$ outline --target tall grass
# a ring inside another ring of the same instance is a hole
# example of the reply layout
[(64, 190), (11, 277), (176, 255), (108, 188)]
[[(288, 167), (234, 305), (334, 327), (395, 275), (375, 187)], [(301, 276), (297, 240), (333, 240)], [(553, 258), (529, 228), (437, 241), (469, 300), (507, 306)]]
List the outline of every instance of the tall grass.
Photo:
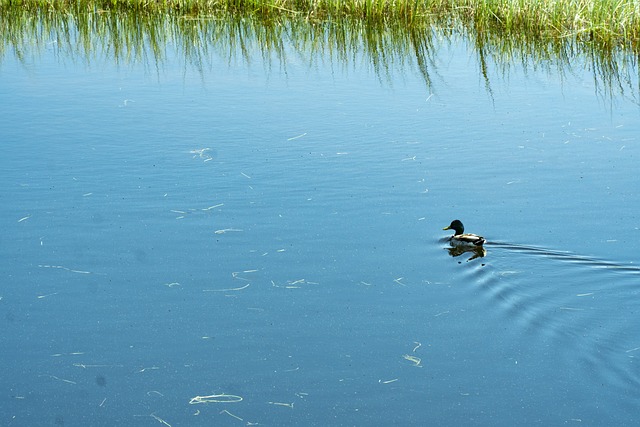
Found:
[[(491, 79), (507, 76), (511, 67), (532, 68), (547, 68), (556, 75), (574, 72), (576, 67), (591, 70), (601, 93), (609, 96), (616, 92), (636, 96), (637, 77), (630, 74), (638, 69), (637, 54), (626, 43), (597, 43), (586, 33), (574, 32), (561, 37), (549, 37), (546, 32), (536, 31), (505, 33), (504, 28), (514, 28), (517, 17), (504, 15), (469, 16), (464, 23), (449, 17), (436, 22), (424, 19), (410, 22), (333, 16), (320, 20), (298, 14), (282, 13), (271, 14), (213, 11), (190, 14), (142, 9), (130, 14), (118, 8), (81, 10), (52, 7), (20, 7), (0, 9), (0, 67), (4, 57), (11, 54), (24, 63), (30, 62), (27, 55), (37, 55), (39, 50), (53, 50), (65, 58), (69, 57), (89, 63), (107, 60), (118, 64), (141, 63), (152, 69), (162, 69), (164, 61), (178, 57), (188, 66), (202, 72), (212, 66), (212, 58), (219, 57), (228, 62), (239, 61), (286, 68), (290, 54), (296, 56), (296, 62), (304, 57), (312, 68), (315, 61), (329, 61), (335, 66), (344, 68), (369, 63), (381, 80), (394, 81), (394, 73), (417, 73), (423, 78), (426, 90), (431, 91), (434, 78), (440, 78), (438, 53), (448, 45), (463, 41), (474, 48), (480, 74), (490, 92)], [(496, 26), (494, 22), (502, 22), (502, 27)]]
[(484, 31), (501, 31), (509, 34), (526, 33), (540, 37), (552, 37), (556, 38), (577, 37), (601, 43), (625, 43), (638, 46), (640, 39), (640, 2), (636, 0), (0, 0), (0, 8), (51, 9), (63, 11), (112, 10), (124, 11), (129, 10), (152, 12), (178, 12), (184, 14), (205, 14), (228, 13), (244, 15), (259, 16), (263, 19), (282, 17), (301, 17), (308, 20), (322, 20), (348, 18), (379, 22), (398, 22), (409, 25), (427, 22), (447, 23), (452, 21)]
[(473, 19), (477, 26), (500, 28), (508, 33), (525, 33), (548, 37), (571, 37), (575, 36), (606, 43), (621, 42), (631, 43), (637, 45), (640, 35), (640, 8), (637, 0), (476, 0), (467, 0), (468, 5), (475, 15)]

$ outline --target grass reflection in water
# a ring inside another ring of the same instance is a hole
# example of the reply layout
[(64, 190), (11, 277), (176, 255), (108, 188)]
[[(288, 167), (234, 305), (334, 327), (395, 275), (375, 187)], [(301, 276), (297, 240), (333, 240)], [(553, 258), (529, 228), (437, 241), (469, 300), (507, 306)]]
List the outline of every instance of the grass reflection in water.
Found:
[[(370, 64), (382, 82), (392, 82), (395, 73), (415, 72), (422, 76), (427, 94), (433, 90), (433, 78), (447, 79), (438, 73), (438, 52), (441, 47), (453, 44), (462, 38), (475, 48), (473, 53), (478, 57), (479, 71), (489, 94), (492, 90), (491, 79), (507, 77), (511, 68), (544, 69), (562, 76), (587, 68), (592, 74), (600, 94), (608, 97), (620, 94), (637, 96), (637, 52), (630, 38), (613, 42), (587, 37), (581, 32), (554, 38), (541, 31), (517, 32), (502, 32), (497, 26), (478, 25), (478, 20), (440, 19), (414, 21), (341, 18), (312, 19), (289, 14), (268, 15), (219, 13), (196, 15), (155, 11), (83, 10), (29, 9), (3, 6), (0, 10), (0, 60), (11, 54), (23, 62), (44, 49), (54, 49), (58, 55), (90, 63), (99, 60), (111, 60), (118, 64), (142, 63), (150, 69), (160, 70), (169, 57), (178, 57), (187, 66), (203, 72), (211, 67), (213, 54), (229, 62), (241, 60), (250, 65), (258, 54), (267, 68), (273, 66), (286, 69), (289, 59), (304, 60), (311, 66), (318, 61), (329, 61), (346, 70), (362, 61)], [(491, 76), (491, 69), (499, 70), (499, 76)]]

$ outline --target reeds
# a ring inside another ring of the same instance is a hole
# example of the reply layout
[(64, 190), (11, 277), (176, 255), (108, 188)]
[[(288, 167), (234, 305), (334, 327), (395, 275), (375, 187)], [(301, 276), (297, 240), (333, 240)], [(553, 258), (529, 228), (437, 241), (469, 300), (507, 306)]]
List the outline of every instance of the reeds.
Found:
[(381, 23), (397, 22), (411, 25), (417, 23), (458, 24), (484, 31), (499, 31), (509, 34), (528, 34), (538, 37), (552, 37), (556, 38), (577, 37), (601, 43), (625, 43), (637, 46), (640, 39), (640, 3), (636, 0), (0, 0), (0, 11), (10, 8), (43, 9), (73, 12), (96, 10), (138, 11), (189, 14), (231, 14), (247, 16), (258, 16), (262, 19), (272, 19), (284, 17), (300, 17), (308, 20), (355, 19)]
[(542, 1), (522, 0), (487, 0), (483, 2), (475, 0), (469, 0), (475, 12), (474, 22), (480, 26), (498, 28), (509, 34), (524, 33), (547, 37), (577, 37), (605, 43), (626, 42), (636, 45), (640, 36), (640, 12), (639, 3), (634, 0), (546, 0)]
[(393, 72), (416, 72), (423, 77), (427, 91), (432, 91), (432, 78), (439, 75), (437, 54), (442, 45), (463, 39), (475, 48), (481, 75), (489, 91), (491, 86), (489, 68), (507, 76), (511, 67), (553, 68), (553, 73), (571, 73), (575, 67), (584, 67), (592, 71), (600, 93), (608, 97), (616, 93), (639, 95), (635, 85), (640, 55), (638, 6), (626, 0), (550, 0), (533, 2), (524, 0), (429, 0), (416, 2), (371, 0), (273, 0), (269, 3), (250, 0), (159, 0), (148, 3), (132, 0), (18, 0), (0, 0), (0, 67), (4, 57), (11, 52), (20, 61), (27, 62), (26, 55), (37, 55), (38, 49), (50, 49), (89, 63), (97, 58), (109, 58), (116, 63), (143, 63), (152, 69), (162, 68), (169, 45), (178, 50), (173, 54), (184, 58), (184, 62), (201, 71), (210, 66), (214, 55), (230, 61), (237, 59), (250, 63), (255, 62), (251, 55), (260, 54), (262, 64), (286, 67), (287, 55), (295, 54), (312, 62), (329, 60), (338, 66), (347, 68), (357, 61), (369, 62), (382, 81), (393, 81)]
[[(214, 12), (191, 14), (142, 10), (130, 13), (115, 9), (68, 10), (46, 7), (11, 7), (0, 10), (0, 67), (4, 57), (12, 53), (19, 61), (29, 62), (27, 55), (37, 55), (39, 50), (53, 50), (63, 56), (86, 62), (108, 60), (117, 64), (142, 63), (151, 69), (161, 69), (168, 58), (181, 57), (184, 64), (202, 72), (211, 67), (214, 56), (229, 62), (238, 60), (248, 64), (255, 63), (286, 68), (289, 55), (304, 58), (313, 66), (315, 61), (326, 61), (345, 69), (368, 62), (382, 81), (394, 82), (394, 73), (416, 73), (422, 77), (428, 92), (433, 91), (432, 78), (441, 78), (438, 68), (438, 52), (449, 44), (463, 43), (473, 46), (482, 77), (490, 91), (492, 77), (508, 76), (511, 67), (553, 69), (554, 74), (572, 73), (576, 67), (592, 70), (600, 92), (606, 95), (621, 92), (637, 95), (635, 84), (637, 77), (629, 74), (638, 68), (638, 54), (630, 43), (598, 43), (589, 35), (579, 32), (570, 33), (562, 37), (550, 37), (547, 31), (515, 32), (515, 17), (495, 16), (469, 16), (462, 22), (451, 17), (435, 22), (426, 19), (415, 20), (409, 25), (403, 21), (335, 17), (322, 20), (302, 16), (279, 13), (266, 16), (260, 13)], [(507, 34), (504, 28), (512, 28)]]

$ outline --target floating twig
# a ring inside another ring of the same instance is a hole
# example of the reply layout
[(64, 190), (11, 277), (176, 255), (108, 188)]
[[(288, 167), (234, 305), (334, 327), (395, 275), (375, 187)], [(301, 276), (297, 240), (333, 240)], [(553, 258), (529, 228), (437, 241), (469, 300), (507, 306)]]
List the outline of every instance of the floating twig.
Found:
[(296, 139), (303, 137), (307, 135), (307, 132), (306, 132), (302, 134), (300, 134), (300, 135), (289, 138), (288, 137), (287, 141), (297, 140)]
[(247, 285), (237, 288), (217, 289), (204, 289), (203, 292), (220, 292), (235, 291), (239, 291), (244, 289), (250, 286), (250, 284), (245, 284)]
[(413, 363), (415, 367), (421, 367), (421, 359), (415, 356), (409, 355), (403, 355), (403, 358)]
[(171, 424), (170, 424), (164, 420), (152, 413), (152, 414), (149, 415), (161, 423), (169, 427), (172, 427)]
[(292, 403), (275, 402), (271, 402), (271, 401), (267, 403), (278, 406), (281, 406), (288, 407), (293, 409), (294, 405), (293, 401)]
[(227, 229), (220, 229), (215, 231), (214, 233), (217, 234), (224, 234), (228, 232), (241, 232), (244, 230), (240, 229), (229, 228)]
[(242, 397), (235, 395), (228, 394), (222, 393), (223, 394), (218, 394), (203, 396), (196, 396), (190, 399), (189, 404), (212, 403), (234, 403), (242, 401), (243, 399)]
[(64, 270), (75, 273), (84, 274), (91, 274), (91, 272), (72, 269), (63, 266), (55, 265), (38, 265), (38, 267), (43, 268), (61, 269)]

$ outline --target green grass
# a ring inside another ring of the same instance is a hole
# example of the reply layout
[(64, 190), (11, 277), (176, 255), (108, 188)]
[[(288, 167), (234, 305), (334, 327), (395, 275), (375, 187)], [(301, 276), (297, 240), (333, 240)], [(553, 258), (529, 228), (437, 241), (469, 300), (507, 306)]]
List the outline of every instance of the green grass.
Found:
[(640, 3), (636, 0), (268, 0), (264, 1), (252, 0), (0, 0), (0, 8), (50, 9), (74, 12), (93, 10), (143, 11), (188, 14), (238, 14), (246, 16), (259, 16), (263, 19), (275, 19), (285, 16), (321, 21), (347, 18), (388, 23), (397, 22), (410, 25), (427, 22), (447, 23), (454, 22), (483, 31), (501, 31), (507, 34), (526, 33), (540, 37), (564, 38), (569, 37), (582, 37), (588, 40), (604, 43), (627, 43), (637, 47), (640, 37)]
[[(39, 50), (57, 49), (61, 55), (89, 63), (106, 58), (118, 64), (143, 63), (150, 69), (162, 68), (168, 49), (177, 49), (175, 55), (184, 58), (185, 64), (200, 70), (208, 69), (212, 54), (230, 61), (256, 62), (286, 68), (288, 54), (307, 59), (312, 68), (314, 61), (330, 61), (339, 67), (348, 68), (364, 61), (370, 63), (380, 79), (392, 82), (394, 73), (412, 72), (421, 75), (429, 92), (432, 87), (432, 80), (440, 77), (437, 53), (448, 44), (458, 44), (460, 37), (473, 47), (487, 89), (491, 92), (491, 78), (507, 76), (511, 67), (546, 68), (559, 75), (590, 69), (601, 93), (629, 92), (630, 83), (638, 79), (630, 74), (638, 69), (638, 7), (627, 1), (550, 0), (533, 2), (524, 0), (431, 0), (423, 2), (366, 0), (351, 1), (319, 0), (315, 1), (275, 0), (269, 3), (246, 0), (218, 1), (173, 0), (145, 2), (129, 0), (92, 1), (84, 0), (0, 0), (0, 67), (5, 56), (12, 54), (21, 62), (29, 63), (28, 55), (37, 55)], [(258, 61), (251, 57), (257, 53), (262, 57)]]

